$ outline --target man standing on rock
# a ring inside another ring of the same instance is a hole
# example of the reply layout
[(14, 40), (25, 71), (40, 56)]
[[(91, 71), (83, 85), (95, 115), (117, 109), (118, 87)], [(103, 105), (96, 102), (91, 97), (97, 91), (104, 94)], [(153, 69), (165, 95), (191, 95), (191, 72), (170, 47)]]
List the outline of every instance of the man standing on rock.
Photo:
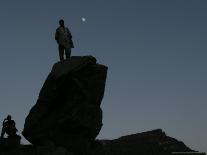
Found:
[(60, 60), (64, 60), (64, 54), (66, 55), (66, 59), (70, 58), (71, 54), (71, 48), (74, 48), (73, 41), (72, 42), (72, 37), (71, 33), (67, 27), (65, 27), (64, 22), (64, 20), (62, 19), (60, 20), (59, 21), (59, 26), (56, 30), (55, 36), (55, 40), (57, 41), (59, 48), (58, 46), (59, 52), (59, 54)]

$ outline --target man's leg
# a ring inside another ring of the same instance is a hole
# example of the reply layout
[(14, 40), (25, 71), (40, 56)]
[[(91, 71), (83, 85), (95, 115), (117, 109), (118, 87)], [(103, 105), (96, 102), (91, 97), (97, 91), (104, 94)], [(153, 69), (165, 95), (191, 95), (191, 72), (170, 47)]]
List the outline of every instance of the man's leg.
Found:
[(65, 49), (66, 59), (69, 59), (71, 55), (71, 48), (67, 48)]
[(59, 44), (58, 50), (59, 48), (59, 55), (60, 61), (64, 60), (64, 47), (60, 45)]

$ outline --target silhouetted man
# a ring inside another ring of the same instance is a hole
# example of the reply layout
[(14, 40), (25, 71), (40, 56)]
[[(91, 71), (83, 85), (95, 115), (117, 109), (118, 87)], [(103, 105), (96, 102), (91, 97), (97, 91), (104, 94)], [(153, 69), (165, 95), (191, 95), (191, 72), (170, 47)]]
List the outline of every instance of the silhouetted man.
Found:
[(7, 136), (15, 136), (17, 131), (15, 124), (15, 121), (11, 119), (11, 115), (8, 115), (7, 118), (4, 119), (3, 124), (1, 135), (1, 138), (3, 138), (5, 133), (9, 135)]
[(59, 26), (56, 30), (55, 36), (55, 40), (57, 41), (59, 48), (58, 46), (59, 50), (59, 54), (60, 60), (64, 60), (64, 52), (66, 56), (66, 58), (70, 58), (71, 54), (71, 48), (74, 48), (73, 41), (72, 42), (72, 37), (71, 33), (67, 27), (65, 27), (64, 22), (64, 20), (62, 19), (60, 20), (59, 21)]

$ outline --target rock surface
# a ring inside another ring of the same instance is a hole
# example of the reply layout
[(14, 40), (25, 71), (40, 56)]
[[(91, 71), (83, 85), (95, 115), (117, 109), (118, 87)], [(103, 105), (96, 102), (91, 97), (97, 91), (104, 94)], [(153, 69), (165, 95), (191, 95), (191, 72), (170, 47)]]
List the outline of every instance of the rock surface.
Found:
[(101, 141), (101, 142), (103, 149), (104, 155), (154, 155), (169, 155), (173, 152), (194, 152), (194, 151), (187, 147), (184, 143), (177, 140), (173, 138), (166, 136), (166, 135), (160, 128), (156, 130), (131, 135), (121, 137), (117, 139), (113, 140), (105, 140)]
[(96, 63), (96, 59), (92, 56), (75, 57), (56, 63), (53, 67), (51, 72), (48, 76), (41, 90), (36, 104), (30, 111), (25, 121), (24, 129), (22, 133), (26, 139), (34, 145), (39, 146), (59, 146), (64, 147), (75, 152), (86, 152), (89, 146), (95, 139), (102, 127), (102, 111), (100, 107), (104, 92), (107, 71), (107, 67)]
[[(193, 152), (197, 155), (205, 155), (205, 153), (197, 153), (189, 148), (184, 143), (177, 140), (166, 135), (161, 129), (157, 129), (157, 130), (150, 131), (121, 137), (117, 139), (111, 140), (98, 140), (91, 145), (90, 149), (86, 152), (82, 153), (85, 155), (173, 155), (172, 152), (185, 152), (187, 153), (182, 155), (194, 155)], [(16, 155), (51, 155), (80, 155), (69, 151), (65, 148), (64, 147), (48, 146), (39, 146), (35, 147), (31, 145), (21, 145), (18, 150), (11, 150), (4, 153), (4, 155), (11, 155), (9, 154)]]

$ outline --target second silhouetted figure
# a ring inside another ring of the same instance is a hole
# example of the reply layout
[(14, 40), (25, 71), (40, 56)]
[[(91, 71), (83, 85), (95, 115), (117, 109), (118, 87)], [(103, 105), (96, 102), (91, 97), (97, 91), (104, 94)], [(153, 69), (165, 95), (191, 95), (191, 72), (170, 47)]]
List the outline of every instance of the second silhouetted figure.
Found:
[(57, 41), (59, 48), (58, 46), (59, 52), (59, 54), (60, 60), (64, 60), (64, 52), (66, 56), (66, 59), (70, 58), (71, 54), (71, 48), (75, 48), (74, 47), (72, 39), (72, 36), (70, 31), (66, 26), (65, 28), (64, 21), (62, 18), (60, 21), (59, 19), (59, 26), (56, 30), (55, 36), (55, 40)]
[(4, 119), (3, 124), (1, 135), (1, 138), (3, 138), (5, 133), (9, 135), (7, 136), (10, 136), (11, 137), (16, 135), (17, 130), (15, 125), (15, 121), (11, 119), (11, 115), (8, 115), (7, 118)]

